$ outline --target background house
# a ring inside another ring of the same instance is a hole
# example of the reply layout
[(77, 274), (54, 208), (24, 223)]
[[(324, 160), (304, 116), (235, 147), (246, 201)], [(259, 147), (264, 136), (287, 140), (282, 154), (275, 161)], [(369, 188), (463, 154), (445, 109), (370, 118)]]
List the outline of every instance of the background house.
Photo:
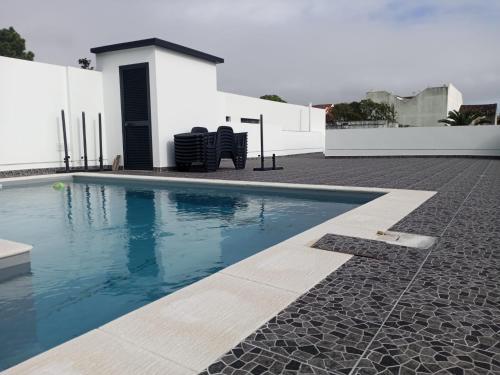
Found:
[(459, 111), (463, 113), (471, 113), (478, 114), (485, 117), (489, 124), (497, 124), (496, 119), (497, 121), (497, 104), (495, 103), (493, 104), (486, 104), (466, 105), (462, 105), (459, 110)]
[(458, 110), (463, 103), (462, 93), (454, 86), (450, 83), (439, 87), (431, 87), (427, 88), (415, 95), (411, 96), (400, 96), (384, 91), (371, 91), (366, 94), (366, 98), (378, 103), (385, 103), (394, 106), (397, 113), (396, 120), (400, 125), (415, 126), (419, 127), (426, 126), (443, 126), (437, 121), (447, 117), (449, 111)]

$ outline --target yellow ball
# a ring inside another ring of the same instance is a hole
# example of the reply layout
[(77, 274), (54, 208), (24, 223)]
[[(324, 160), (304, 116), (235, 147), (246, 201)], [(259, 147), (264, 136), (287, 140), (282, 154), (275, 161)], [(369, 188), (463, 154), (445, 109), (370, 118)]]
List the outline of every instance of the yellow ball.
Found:
[(54, 183), (52, 187), (54, 188), (52, 189), (58, 190), (62, 190), (66, 187), (65, 186), (63, 182), (58, 182)]

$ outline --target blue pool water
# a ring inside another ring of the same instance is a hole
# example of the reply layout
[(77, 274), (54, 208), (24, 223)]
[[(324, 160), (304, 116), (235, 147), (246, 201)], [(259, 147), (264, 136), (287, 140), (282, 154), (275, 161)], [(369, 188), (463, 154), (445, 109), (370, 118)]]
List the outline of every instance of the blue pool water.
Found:
[(33, 245), (31, 271), (0, 282), (0, 369), (5, 369), (179, 289), (311, 227), (371, 200), (373, 196), (343, 196), (328, 194), (295, 193), (220, 188), (186, 185), (154, 186), (95, 182), (83, 180), (67, 184), (64, 190), (54, 190), (50, 184), (0, 190), (0, 237)]

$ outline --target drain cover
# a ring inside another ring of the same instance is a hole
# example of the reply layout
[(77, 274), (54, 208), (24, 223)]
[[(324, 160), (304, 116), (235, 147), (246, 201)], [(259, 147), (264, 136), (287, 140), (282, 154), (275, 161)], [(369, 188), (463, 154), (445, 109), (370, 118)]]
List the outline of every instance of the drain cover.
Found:
[(436, 237), (399, 232), (391, 231), (387, 231), (383, 232), (377, 232), (377, 240), (385, 242), (391, 244), (403, 246), (423, 249), (427, 249), (431, 247), (436, 241)]

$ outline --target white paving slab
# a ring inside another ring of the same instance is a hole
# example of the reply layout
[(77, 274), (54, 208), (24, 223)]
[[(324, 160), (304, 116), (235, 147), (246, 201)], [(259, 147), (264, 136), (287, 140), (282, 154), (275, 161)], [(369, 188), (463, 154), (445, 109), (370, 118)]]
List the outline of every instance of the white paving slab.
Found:
[(196, 371), (201, 371), (213, 362), (222, 354), (229, 350), (282, 309), (298, 298), (298, 294), (224, 274), (219, 272), (105, 325), (99, 329)]
[(193, 375), (195, 372), (123, 340), (118, 339), (102, 331), (94, 330), (54, 348), (3, 372), (6, 375), (112, 375), (116, 374), (125, 375), (135, 375), (139, 374), (148, 375)]
[(231, 275), (302, 294), (311, 288), (343, 264), (352, 257), (351, 255), (327, 251), (323, 251), (305, 246), (300, 246), (286, 243), (274, 246), (247, 259), (243, 262), (239, 262), (221, 271), (224, 274)]

